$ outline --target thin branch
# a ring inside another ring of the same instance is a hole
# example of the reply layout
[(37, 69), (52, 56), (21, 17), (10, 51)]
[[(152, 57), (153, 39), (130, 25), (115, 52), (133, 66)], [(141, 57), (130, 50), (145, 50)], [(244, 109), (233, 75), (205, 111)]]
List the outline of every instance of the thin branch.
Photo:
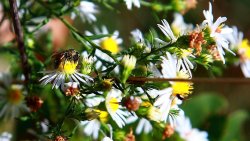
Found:
[(236, 84), (250, 84), (250, 79), (246, 78), (213, 78), (197, 78), (187, 79), (171, 78), (154, 78), (138, 77), (131, 77), (126, 81), (129, 83), (136, 83), (143, 84), (143, 83), (151, 81), (152, 82), (167, 82), (172, 81), (185, 82), (202, 83), (222, 83), (227, 84), (231, 83)]
[(18, 47), (21, 58), (22, 67), (25, 78), (25, 84), (27, 84), (29, 80), (29, 71), (28, 60), (25, 47), (24, 45), (23, 34), (22, 30), (21, 25), (18, 14), (18, 10), (16, 0), (9, 0), (10, 8), (10, 10), (12, 17), (13, 24), (16, 35), (16, 39), (18, 44)]

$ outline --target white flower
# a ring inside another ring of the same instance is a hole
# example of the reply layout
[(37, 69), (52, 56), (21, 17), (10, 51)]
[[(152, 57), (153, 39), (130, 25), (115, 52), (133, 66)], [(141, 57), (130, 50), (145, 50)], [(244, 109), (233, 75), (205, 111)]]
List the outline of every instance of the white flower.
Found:
[(208, 136), (207, 132), (201, 131), (197, 130), (199, 129), (194, 128), (193, 129), (190, 121), (189, 118), (185, 117), (185, 115), (181, 115), (183, 116), (178, 116), (176, 119), (176, 121), (175, 130), (179, 133), (180, 137), (186, 141), (208, 141)]
[(97, 106), (102, 102), (105, 100), (102, 96), (98, 96), (94, 94), (87, 94), (84, 101), (85, 101), (85, 104), (89, 107), (93, 107)]
[[(86, 21), (90, 23), (95, 22), (96, 20), (95, 14), (99, 13), (98, 8), (94, 3), (86, 1), (81, 1), (79, 7), (78, 5), (77, 9), (79, 12), (80, 16), (83, 21)], [(76, 16), (75, 13), (72, 13), (71, 16), (72, 19), (75, 19)]]
[(140, 43), (144, 45), (145, 46), (147, 47), (144, 49), (146, 53), (150, 52), (151, 50), (151, 46), (149, 42), (149, 41), (144, 39), (143, 36), (142, 32), (138, 29), (134, 29), (136, 30), (131, 31), (131, 36), (132, 34), (133, 39), (136, 43)]
[(113, 141), (112, 136), (113, 136), (112, 133), (113, 135), (113, 130), (110, 124), (108, 124), (108, 125), (110, 129), (110, 137), (109, 137), (103, 133), (105, 136), (101, 141)]
[(238, 55), (240, 56), (240, 61), (236, 64), (240, 64), (241, 69), (245, 77), (250, 77), (250, 45), (248, 40), (246, 39), (243, 40), (243, 33), (238, 31), (239, 30), (235, 27), (233, 27), (233, 33), (228, 36), (227, 37), (230, 42), (230, 46), (231, 48), (236, 50)]
[(250, 60), (246, 60), (240, 64), (241, 69), (245, 77), (250, 78)]
[(190, 57), (194, 58), (196, 57), (192, 54), (192, 50), (186, 49), (181, 49), (181, 56), (178, 56), (178, 66), (179, 64), (184, 71), (188, 71), (188, 72), (191, 78), (192, 76), (191, 68), (192, 69), (194, 69), (194, 67), (192, 63), (189, 59)]
[(138, 135), (142, 133), (143, 132), (147, 134), (148, 133), (151, 131), (152, 131), (153, 128), (149, 120), (145, 119), (146, 118), (141, 118), (139, 121), (139, 122), (136, 128), (136, 134), (138, 134)]
[(2, 80), (4, 87), (2, 87), (0, 86), (0, 108), (0, 118), (4, 118), (5, 120), (9, 119), (13, 119), (17, 117), (22, 113), (20, 112), (28, 112), (29, 110), (30, 109), (26, 106), (24, 98), (24, 94), (27, 93), (23, 90), (23, 86), (22, 85), (12, 84), (12, 79), (10, 75), (8, 74), (4, 74), (0, 73), (0, 79)]
[(228, 19), (225, 17), (219, 17), (215, 22), (213, 21), (212, 6), (210, 2), (209, 5), (209, 9), (208, 11), (204, 10), (203, 13), (205, 17), (205, 20), (203, 22), (203, 26), (206, 27), (207, 25), (210, 30), (210, 37), (211, 37), (215, 40), (218, 52), (222, 61), (225, 63), (225, 61), (224, 57), (225, 53), (223, 49), (224, 49), (230, 52), (235, 55), (235, 53), (230, 50), (229, 47), (229, 43), (226, 39), (226, 35), (232, 33), (232, 29), (228, 27), (221, 28), (223, 27), (222, 23), (223, 23)]
[(233, 31), (232, 33), (226, 36), (228, 40), (230, 43), (230, 48), (233, 49), (237, 49), (238, 47), (239, 46), (240, 46), (243, 40), (243, 32), (238, 31), (237, 27), (235, 26), (232, 27)]
[(13, 119), (19, 116), (22, 111), (28, 111), (28, 108), (25, 103), (24, 98), (23, 92), (22, 90), (22, 86), (18, 85), (14, 85), (12, 84), (7, 86), (8, 90), (4, 89), (0, 87), (0, 99), (1, 99), (0, 103), (3, 107), (0, 108), (1, 109), (0, 113), (0, 117), (4, 117), (4, 119)]
[(131, 10), (132, 8), (133, 3), (137, 8), (140, 8), (140, 1), (138, 0), (124, 0), (126, 4), (128, 9)]
[[(154, 106), (159, 107), (160, 111), (163, 113), (161, 119), (162, 120), (166, 122), (167, 120), (171, 120), (169, 116), (169, 112), (171, 109), (176, 110), (180, 110), (178, 106), (183, 102), (177, 98), (177, 95), (184, 97), (189, 96), (187, 95), (191, 93), (192, 87), (192, 83), (182, 82), (176, 82), (170, 81), (171, 87), (165, 88), (161, 90), (151, 89), (153, 90), (148, 91), (149, 95), (153, 95), (156, 96), (156, 100), (154, 104)], [(166, 57), (162, 57), (162, 62), (161, 66), (162, 70), (160, 75), (158, 71), (154, 66), (152, 71), (156, 72), (157, 77), (168, 78), (180, 78), (189, 79), (190, 77), (187, 70), (186, 70), (182, 68), (181, 70), (181, 64), (179, 64), (176, 55), (171, 55), (171, 54), (167, 52)]]
[(147, 134), (148, 133), (151, 131), (152, 131), (153, 128), (149, 120), (148, 120), (144, 118), (140, 118), (136, 115), (137, 114), (133, 112), (133, 114), (130, 114), (132, 115), (128, 118), (127, 119), (126, 123), (129, 124), (133, 123), (138, 120), (139, 120), (138, 124), (135, 131), (137, 135), (138, 133), (138, 135), (141, 134), (143, 132)]
[(188, 32), (192, 30), (193, 29), (193, 25), (191, 24), (187, 24), (185, 23), (182, 15), (178, 13), (174, 13), (174, 20), (171, 25), (171, 27), (173, 30), (176, 36), (177, 35), (183, 35)]
[(227, 36), (228, 41), (229, 39), (231, 49), (235, 49), (240, 56), (240, 66), (245, 77), (250, 77), (250, 57), (248, 52), (250, 51), (250, 47), (248, 41), (249, 40), (244, 39), (243, 41), (243, 33), (239, 31), (238, 31), (237, 27), (233, 26), (232, 29), (233, 29), (233, 33)]
[(170, 41), (166, 41), (168, 42), (162, 40), (158, 38), (156, 38), (156, 42), (157, 41), (163, 45), (163, 46), (169, 44), (167, 43), (171, 43), (176, 42), (177, 39), (174, 34), (170, 27), (169, 23), (164, 19), (163, 21), (162, 19), (162, 26), (161, 24), (157, 24), (160, 29), (164, 34)]
[[(118, 53), (120, 49), (119, 47), (121, 44), (123, 39), (119, 38), (119, 32), (117, 30), (113, 32), (111, 36), (106, 37), (99, 39), (94, 40), (92, 41), (101, 47), (101, 48), (109, 51), (113, 54), (117, 54)], [(110, 56), (97, 49), (95, 53), (96, 57), (94, 57), (94, 59), (96, 62), (95, 66), (96, 66), (97, 69), (105, 70), (108, 67), (102, 63), (102, 62), (98, 60), (101, 59), (109, 63), (113, 63), (114, 61)], [(84, 33), (88, 36), (91, 36), (96, 34), (97, 35), (106, 35), (110, 34), (105, 26), (102, 26), (101, 30), (95, 27), (94, 29), (94, 33), (87, 31)]]
[(154, 106), (159, 107), (160, 111), (163, 113), (161, 119), (162, 120), (165, 122), (166, 122), (168, 117), (171, 106), (172, 100), (173, 102), (173, 97), (171, 97), (172, 93), (172, 88), (167, 88), (162, 90), (158, 90), (153, 94), (157, 95), (156, 102), (155, 100)]
[(192, 63), (186, 58), (180, 59), (179, 60), (175, 54), (172, 55), (168, 52), (166, 52), (166, 56), (165, 57), (161, 57), (162, 61), (161, 68), (162, 66), (162, 77), (165, 78), (176, 78), (180, 77), (181, 74), (187, 74), (186, 78), (190, 78), (192, 76), (189, 68), (193, 66)]
[(105, 102), (106, 108), (108, 112), (112, 118), (117, 124), (121, 129), (124, 125), (125, 126), (126, 121), (126, 117), (128, 117), (128, 113), (122, 110), (122, 106), (118, 103), (120, 103), (122, 98), (121, 95), (122, 94), (120, 90), (116, 89), (111, 89), (109, 93), (107, 94)]
[[(88, 83), (88, 82), (93, 79), (87, 75), (79, 73), (77, 69), (78, 64), (78, 60), (76, 61), (71, 59), (75, 56), (74, 56), (71, 58), (66, 58), (66, 56), (64, 60), (59, 60), (56, 70), (50, 71), (43, 71), (43, 73), (47, 74), (38, 81), (42, 81), (42, 84), (45, 85), (51, 82), (53, 82), (53, 84), (52, 88), (59, 88), (59, 86), (64, 87), (65, 80), (69, 79), (69, 82), (78, 82), (79, 84), (79, 80), (81, 82)], [(62, 54), (71, 52), (72, 53), (77, 53), (77, 52), (71, 49), (66, 51), (58, 54)]]
[(2, 132), (0, 135), (0, 141), (11, 141), (12, 136), (13, 135), (7, 132)]
[(92, 136), (94, 140), (95, 138), (95, 140), (97, 139), (99, 135), (99, 131), (101, 126), (101, 122), (97, 119), (95, 119), (91, 120), (81, 121), (81, 125), (85, 126), (84, 127), (84, 130), (83, 130), (86, 135), (88, 136)]

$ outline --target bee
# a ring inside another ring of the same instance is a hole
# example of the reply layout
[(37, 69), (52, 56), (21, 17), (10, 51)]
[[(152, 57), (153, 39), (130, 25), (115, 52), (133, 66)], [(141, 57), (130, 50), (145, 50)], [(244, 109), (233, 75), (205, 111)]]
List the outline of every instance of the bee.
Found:
[(66, 61), (74, 61), (74, 63), (78, 63), (79, 59), (80, 59), (80, 55), (76, 50), (72, 49), (69, 49), (61, 52), (55, 53), (56, 54), (52, 55), (52, 57), (54, 60), (55, 69), (56, 67), (57, 69), (60, 64), (65, 62)]
[(178, 99), (184, 101), (182, 100), (187, 100), (188, 98), (183, 96), (179, 94), (176, 95), (176, 96)]

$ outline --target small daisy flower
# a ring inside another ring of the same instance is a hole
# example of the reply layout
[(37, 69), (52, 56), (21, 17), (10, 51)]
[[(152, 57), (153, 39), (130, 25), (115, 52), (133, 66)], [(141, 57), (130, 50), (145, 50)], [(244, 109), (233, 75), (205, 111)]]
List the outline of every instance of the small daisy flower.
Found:
[(207, 132), (201, 131), (197, 130), (199, 129), (194, 128), (193, 129), (190, 121), (189, 118), (185, 117), (185, 115), (183, 116), (178, 116), (176, 119), (176, 125), (174, 127), (175, 129), (179, 134), (182, 139), (186, 141), (208, 141), (208, 136)]
[(149, 42), (150, 41), (145, 40), (142, 33), (139, 29), (134, 29), (136, 30), (131, 31), (131, 36), (132, 34), (133, 39), (135, 42), (136, 43), (140, 45), (138, 46), (144, 46), (145, 48), (144, 49), (146, 53), (149, 53), (151, 50), (151, 46)]
[(228, 40), (230, 41), (230, 45), (231, 49), (237, 50), (236, 51), (237, 53), (240, 57), (240, 61), (239, 61), (241, 69), (245, 77), (250, 77), (250, 44), (248, 40), (247, 39), (243, 39), (243, 33), (238, 31), (239, 30), (235, 27), (233, 27), (233, 33), (228, 36)]
[(122, 94), (120, 90), (116, 89), (111, 89), (109, 93), (108, 91), (108, 94), (107, 94), (105, 102), (106, 108), (108, 112), (114, 121), (117, 123), (118, 127), (123, 128), (121, 127), (125, 126), (126, 121), (126, 117), (128, 117), (128, 113), (122, 110), (122, 106), (118, 103), (121, 103), (121, 98), (122, 100), (121, 94)]
[(126, 4), (128, 9), (131, 10), (132, 9), (132, 5), (133, 5), (138, 8), (140, 8), (140, 0), (124, 0)]
[(106, 123), (108, 119), (108, 112), (95, 109), (96, 110), (90, 111), (88, 112), (94, 112), (98, 115), (98, 119), (94, 119), (90, 120), (81, 121), (81, 124), (84, 128), (84, 132), (87, 136), (91, 136), (96, 140), (98, 138), (101, 125), (101, 123)]
[[(97, 20), (95, 16), (95, 14), (99, 13), (98, 7), (92, 2), (86, 1), (81, 1), (79, 6), (75, 9), (77, 9), (77, 13), (78, 11), (81, 18), (84, 22), (87, 21), (89, 23), (95, 22)], [(76, 14), (74, 13), (72, 13), (71, 16), (72, 19), (75, 19), (76, 18)]]
[(194, 65), (192, 63), (189, 59), (190, 57), (194, 58), (196, 57), (192, 54), (193, 50), (191, 49), (180, 49), (180, 56), (178, 56), (178, 65), (180, 65), (183, 70), (188, 72), (191, 77), (192, 77), (191, 69), (194, 69)]
[(79, 73), (77, 69), (78, 64), (79, 60), (79, 53), (73, 49), (70, 49), (63, 52), (55, 54), (53, 57), (55, 58), (55, 64), (56, 70), (50, 71), (43, 71), (43, 73), (47, 74), (38, 81), (42, 81), (42, 84), (45, 85), (51, 82), (53, 83), (52, 89), (53, 88), (59, 88), (61, 85), (62, 89), (64, 86), (65, 80), (71, 82), (81, 82), (88, 83), (92, 78), (84, 74)]
[(228, 19), (225, 17), (219, 17), (214, 23), (212, 11), (212, 6), (210, 2), (209, 4), (209, 9), (208, 11), (204, 10), (203, 13), (205, 17), (205, 19), (202, 24), (203, 24), (204, 27), (209, 29), (211, 39), (212, 38), (213, 38), (216, 44), (217, 50), (219, 54), (220, 58), (224, 64), (225, 62), (225, 61), (224, 57), (225, 53), (223, 49), (224, 49), (235, 55), (235, 53), (230, 50), (229, 47), (229, 43), (226, 39), (226, 35), (232, 33), (232, 29), (228, 27), (223, 27), (223, 23)]
[[(191, 90), (193, 89), (192, 83), (186, 82), (174, 82), (170, 81), (171, 87), (166, 88), (161, 90), (157, 90), (153, 89), (148, 92), (151, 96), (152, 95), (156, 96), (156, 100), (154, 104), (154, 106), (159, 107), (160, 111), (163, 113), (161, 119), (162, 120), (166, 122), (168, 120), (166, 119), (171, 120), (169, 116), (169, 112), (171, 109), (175, 110), (179, 110), (178, 104), (179, 106), (182, 102), (178, 97), (184, 98), (191, 94)], [(187, 70), (181, 69), (180, 70), (181, 66), (178, 62), (176, 55), (171, 55), (171, 54), (167, 52), (166, 57), (162, 57), (162, 61), (161, 68), (162, 66), (161, 75), (159, 75), (158, 69), (157, 72), (157, 76), (164, 78), (180, 78), (189, 79), (190, 77), (189, 72), (188, 74)]]
[(183, 35), (188, 32), (192, 30), (193, 29), (193, 25), (191, 24), (187, 24), (185, 23), (182, 15), (178, 13), (174, 13), (174, 20), (171, 25), (171, 27), (173, 31), (174, 35), (179, 36), (179, 35)]
[[(94, 43), (98, 44), (101, 48), (109, 51), (113, 54), (117, 54), (120, 50), (120, 46), (122, 42), (122, 40), (123, 39), (119, 38), (119, 33), (118, 31), (114, 31), (111, 36), (102, 38), (100, 39), (93, 40)], [(95, 64), (97, 69), (101, 69), (100, 68), (103, 70), (107, 68), (105, 66), (101, 61), (97, 61), (101, 59), (107, 62), (112, 63), (114, 60), (109, 56), (101, 51), (97, 49), (95, 53), (96, 57), (93, 59), (96, 60), (96, 64)], [(86, 35), (91, 36), (95, 34), (97, 35), (101, 35), (100, 34), (104, 35), (111, 34), (108, 31), (107, 27), (103, 26), (102, 27), (100, 31), (98, 28), (94, 28), (94, 34), (88, 31), (85, 32)]]
[[(1, 108), (0, 113), (0, 117), (6, 119), (13, 119), (19, 116), (21, 113), (22, 112), (27, 111), (25, 112), (29, 111), (29, 108), (26, 106), (23, 93), (24, 93), (23, 88), (21, 85), (17, 85), (9, 83), (9, 80), (8, 80), (4, 82), (6, 82), (9, 84), (5, 85), (5, 88), (0, 87), (0, 97), (1, 101), (0, 102)], [(4, 76), (3, 80), (4, 79), (11, 79), (7, 76)]]
[(164, 46), (164, 45), (168, 45), (166, 44), (176, 42), (177, 39), (174, 34), (170, 27), (169, 23), (164, 19), (163, 21), (162, 19), (162, 25), (160, 24), (158, 24), (158, 26), (160, 29), (162, 31), (169, 41), (164, 41), (158, 38), (156, 38), (156, 42), (157, 41)]
[[(192, 54), (193, 50), (189, 49), (179, 49), (178, 62), (183, 68), (183, 69), (188, 70), (191, 76), (191, 71), (189, 70), (194, 68), (194, 67), (190, 60), (189, 61), (189, 57), (194, 57), (192, 58), (196, 57)], [(164, 34), (168, 39), (169, 41), (167, 42), (160, 39), (156, 38), (157, 41), (164, 46), (170, 43), (176, 42), (177, 40), (177, 39), (170, 27), (169, 23), (165, 20), (162, 20), (162, 23), (163, 25), (158, 24), (158, 26)]]
[[(162, 71), (162, 77), (165, 78), (179, 78), (190, 79), (191, 77), (189, 73), (184, 69), (180, 69), (180, 64), (178, 64), (177, 59), (175, 55), (171, 55), (171, 54), (167, 52), (167, 54), (166, 52), (167, 57), (162, 57), (162, 65), (161, 63)], [(170, 82), (173, 90), (173, 95), (177, 96), (176, 95), (178, 94), (184, 97), (188, 96), (191, 92), (192, 88), (193, 90), (192, 83), (188, 82)]]
[(240, 59), (240, 63), (241, 69), (244, 75), (244, 76), (249, 78), (250, 76), (250, 44), (248, 40), (246, 39), (244, 39), (241, 44), (238, 48), (238, 54), (239, 54), (241, 58)]
[(0, 135), (0, 141), (11, 141), (12, 135), (11, 133), (6, 132), (2, 132)]
[(179, 109), (175, 101), (176, 99), (177, 98), (172, 96), (173, 89), (171, 88), (166, 88), (162, 90), (156, 90), (152, 93), (153, 92), (148, 92), (151, 93), (155, 95), (157, 95), (156, 102), (155, 100), (154, 106), (159, 107), (160, 111), (162, 112), (161, 119), (162, 121), (166, 122), (169, 116), (167, 115), (169, 115), (169, 111), (172, 109)]

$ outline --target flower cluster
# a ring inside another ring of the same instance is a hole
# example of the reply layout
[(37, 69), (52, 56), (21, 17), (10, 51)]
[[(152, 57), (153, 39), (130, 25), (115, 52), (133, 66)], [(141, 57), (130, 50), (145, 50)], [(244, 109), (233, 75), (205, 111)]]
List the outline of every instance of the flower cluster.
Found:
[[(150, 35), (144, 34), (138, 29), (131, 31), (131, 43), (128, 48), (124, 48), (123, 41), (118, 31), (110, 32), (106, 26), (99, 27), (93, 26), (93, 32), (89, 31), (80, 32), (56, 12), (42, 1), (38, 0), (40, 5), (44, 6), (67, 26), (76, 40), (81, 44), (79, 49), (66, 49), (40, 58), (43, 54), (30, 53), (31, 59), (36, 58), (38, 63), (34, 63), (32, 70), (38, 70), (38, 73), (30, 75), (33, 83), (39, 81), (39, 85), (27, 83), (25, 88), (12, 82), (10, 78), (3, 78), (9, 75), (1, 75), (1, 79), (4, 83), (3, 88), (0, 84), (0, 107), (1, 105), (0, 118), (13, 119), (23, 114), (27, 117), (39, 119), (44, 117), (38, 115), (44, 104), (48, 106), (61, 104), (62, 108), (57, 108), (50, 116), (45, 118), (38, 125), (41, 133), (52, 140), (68, 140), (78, 129), (92, 140), (98, 140), (107, 141), (118, 140), (135, 141), (136, 135), (147, 134), (156, 131), (160, 138), (164, 140), (176, 136), (185, 141), (208, 141), (208, 133), (192, 127), (190, 120), (182, 109), (181, 104), (192, 94), (195, 87), (192, 80), (196, 68), (202, 66), (209, 70), (217, 64), (224, 65), (231, 58), (239, 57), (238, 61), (245, 76), (250, 78), (250, 44), (248, 40), (243, 38), (243, 34), (235, 27), (231, 28), (225, 25), (227, 17), (220, 17), (214, 20), (211, 3), (209, 3), (209, 10), (204, 10), (203, 13), (205, 18), (203, 22), (195, 27), (191, 24), (185, 23), (181, 14), (175, 13), (174, 20), (170, 25), (166, 19), (157, 24), (158, 29), (152, 29)], [(91, 25), (98, 21), (97, 14), (101, 14), (99, 6), (89, 1), (82, 1), (74, 4), (70, 3), (60, 11), (70, 12), (70, 21), (79, 19)], [(122, 0), (129, 10), (135, 7), (147, 6), (158, 11), (168, 9), (156, 3), (137, 0)], [(189, 8), (194, 8), (197, 2), (188, 0), (179, 1), (171, 0), (173, 10), (185, 13)], [(70, 134), (62, 129), (67, 120), (78, 121), (76, 126)], [(55, 115), (62, 119), (56, 118), (50, 122), (43, 123)], [(0, 138), (9, 138), (13, 137), (4, 132)], [(102, 2), (110, 8), (110, 3)], [(49, 95), (40, 97), (40, 93)], [(156, 79), (167, 81), (155, 82)], [(46, 101), (53, 101), (51, 105)]]

